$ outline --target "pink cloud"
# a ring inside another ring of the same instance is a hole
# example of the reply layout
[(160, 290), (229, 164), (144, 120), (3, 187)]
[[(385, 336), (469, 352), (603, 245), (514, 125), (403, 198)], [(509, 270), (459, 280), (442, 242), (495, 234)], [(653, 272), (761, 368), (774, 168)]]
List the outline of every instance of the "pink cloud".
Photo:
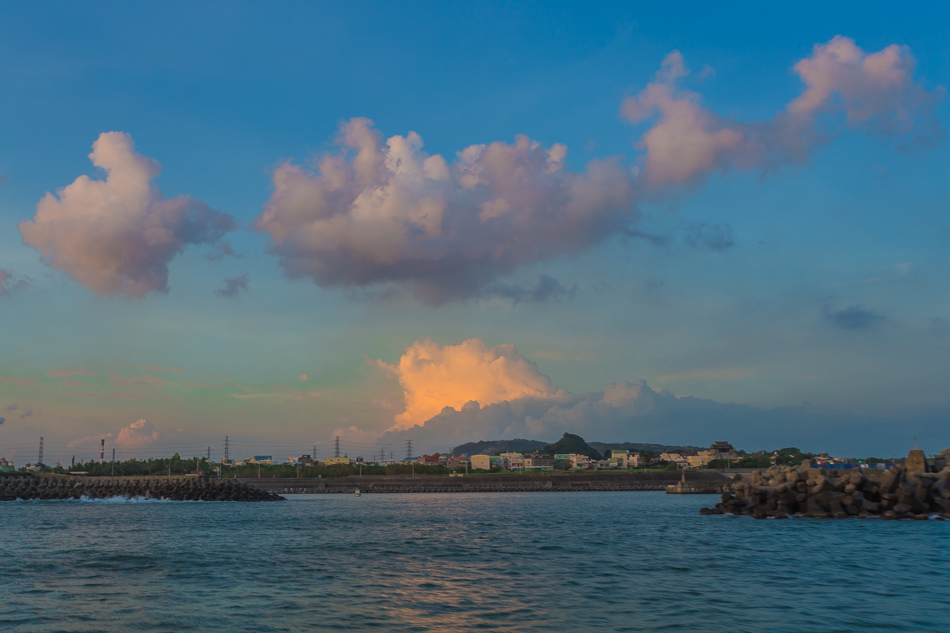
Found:
[(39, 384), (38, 381), (20, 377), (0, 377), (0, 382), (4, 382), (26, 386)]
[(489, 349), (483, 340), (473, 338), (456, 345), (441, 346), (428, 339), (417, 341), (408, 347), (397, 363), (392, 365), (376, 360), (377, 365), (397, 378), (404, 393), (405, 411), (395, 416), (395, 429), (404, 429), (424, 422), (448, 407), (460, 409), (472, 401), (485, 405), (526, 397), (560, 398), (564, 393), (552, 385), (548, 377), (540, 373), (535, 364), (517, 352), (514, 344), (505, 344)]
[(139, 449), (144, 448), (159, 440), (159, 434), (153, 424), (143, 419), (141, 419), (120, 430), (116, 438), (116, 444), (123, 449)]
[(49, 370), (46, 375), (47, 377), (54, 378), (66, 378), (74, 376), (91, 376), (96, 374), (93, 371), (83, 368), (78, 369), (56, 370)]
[(106, 180), (96, 180), (81, 176), (55, 194), (48, 194), (39, 202), (33, 219), (20, 222), (19, 227), (24, 243), (40, 250), (46, 263), (67, 273), (84, 286), (100, 294), (113, 295), (117, 293), (140, 297), (151, 291), (163, 292), (167, 290), (168, 264), (188, 244), (214, 243), (235, 226), (231, 216), (211, 209), (205, 203), (187, 196), (166, 199), (158, 187), (150, 183), (162, 172), (159, 163), (134, 151), (134, 145), (130, 135), (118, 132), (107, 132), (99, 136), (89, 157), (95, 166), (106, 171)]
[(811, 56), (796, 63), (793, 69), (806, 85), (802, 93), (770, 120), (748, 123), (720, 117), (703, 106), (699, 95), (682, 87), (682, 78), (690, 74), (678, 50), (667, 55), (654, 81), (638, 94), (624, 99), (620, 114), (633, 123), (653, 121), (635, 145), (646, 153), (640, 159), (642, 170), (637, 182), (652, 190), (697, 184), (712, 172), (734, 169), (770, 169), (787, 162), (800, 163), (807, 160), (812, 150), (837, 135), (835, 114), (842, 114), (847, 126), (867, 133), (894, 136), (905, 142), (921, 142), (943, 133), (930, 113), (943, 91), (928, 91), (913, 79), (914, 59), (908, 48), (892, 45), (876, 53), (866, 53), (849, 38), (838, 36), (824, 44), (816, 45)]
[(422, 151), (422, 138), (414, 132), (384, 140), (367, 119), (352, 119), (342, 126), (338, 153), (320, 157), (314, 169), (287, 162), (273, 170), (273, 192), (255, 227), (270, 234), (282, 267), (290, 277), (310, 277), (320, 286), (363, 286), (388, 282), (406, 285), (423, 302), (438, 304), (479, 293), (489, 282), (526, 264), (584, 250), (610, 236), (635, 218), (629, 174), (613, 160), (590, 162), (582, 173), (566, 170), (567, 147), (557, 144), (547, 147), (522, 135), (512, 144), (501, 142), (470, 146), (458, 152), (453, 163)]

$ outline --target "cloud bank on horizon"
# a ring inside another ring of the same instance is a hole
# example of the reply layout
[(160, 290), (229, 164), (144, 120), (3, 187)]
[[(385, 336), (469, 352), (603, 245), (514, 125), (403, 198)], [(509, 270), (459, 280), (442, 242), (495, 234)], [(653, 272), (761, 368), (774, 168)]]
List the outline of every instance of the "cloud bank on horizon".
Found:
[(355, 427), (337, 432), (348, 440), (375, 441), (381, 446), (401, 446), (411, 438), (419, 451), (444, 451), (471, 441), (520, 438), (553, 441), (566, 432), (579, 434), (589, 440), (611, 442), (628, 441), (696, 445), (726, 438), (745, 447), (797, 446), (808, 449), (821, 447), (865, 452), (868, 456), (894, 438), (895, 427), (921, 436), (940, 437), (945, 433), (946, 409), (919, 415), (909, 424), (897, 419), (815, 413), (808, 404), (766, 408), (673, 394), (669, 390), (651, 388), (645, 380), (616, 382), (597, 392), (576, 394), (559, 389), (530, 360), (520, 354), (511, 343), (489, 348), (481, 339), (470, 339), (458, 345), (440, 346), (430, 340), (413, 342), (395, 365), (376, 363), (397, 378), (404, 391), (405, 411), (395, 416), (396, 425), (378, 436)]
[(66, 273), (88, 289), (104, 295), (123, 294), (141, 298), (150, 292), (166, 292), (168, 288), (168, 264), (188, 244), (214, 243), (234, 227), (233, 217), (187, 195), (167, 199), (152, 182), (162, 171), (158, 162), (134, 151), (134, 144), (130, 135), (119, 132), (104, 132), (95, 142), (89, 157), (93, 164), (106, 172), (106, 180), (95, 180), (83, 175), (53, 195), (49, 193), (38, 203), (35, 218), (18, 223), (24, 243), (40, 251), (46, 263)]

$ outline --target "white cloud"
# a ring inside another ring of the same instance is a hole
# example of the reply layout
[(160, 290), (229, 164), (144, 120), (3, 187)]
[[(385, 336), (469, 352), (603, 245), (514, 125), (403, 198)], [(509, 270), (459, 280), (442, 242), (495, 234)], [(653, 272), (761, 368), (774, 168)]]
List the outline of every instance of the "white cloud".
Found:
[(99, 136), (89, 157), (95, 166), (105, 170), (106, 180), (96, 180), (81, 176), (55, 194), (48, 194), (39, 202), (33, 219), (20, 222), (19, 227), (25, 243), (39, 250), (48, 264), (67, 273), (84, 286), (98, 293), (112, 295), (119, 293), (140, 297), (151, 291), (163, 292), (167, 290), (168, 264), (188, 244), (214, 243), (235, 226), (231, 216), (211, 209), (204, 203), (187, 195), (166, 199), (152, 181), (162, 172), (159, 163), (134, 151), (134, 145), (130, 135), (118, 132), (107, 132)]

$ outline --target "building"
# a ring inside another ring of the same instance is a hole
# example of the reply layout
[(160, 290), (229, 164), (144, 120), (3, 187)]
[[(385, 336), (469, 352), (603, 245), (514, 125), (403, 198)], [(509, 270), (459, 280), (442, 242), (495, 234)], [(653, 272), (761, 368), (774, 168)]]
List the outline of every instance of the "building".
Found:
[(629, 450), (612, 449), (608, 460), (611, 465), (610, 467), (624, 469), (635, 468), (639, 467), (639, 454), (630, 454)]
[(446, 466), (450, 469), (454, 470), (467, 468), (469, 466), (469, 462), (466, 458), (462, 457), (453, 456), (446, 459)]
[(685, 468), (689, 466), (689, 461), (679, 453), (661, 453), (659, 459), (662, 461), (675, 463), (679, 468)]
[(738, 461), (738, 456), (730, 443), (721, 441), (717, 441), (712, 444), (709, 449), (700, 452), (696, 455), (687, 457), (690, 467), (703, 467), (714, 460)]
[(520, 453), (508, 452), (500, 455), (503, 470), (518, 471), (523, 471), (525, 468), (525, 461), (523, 455)]
[(710, 446), (709, 450), (714, 455), (713, 459), (720, 460), (737, 461), (738, 457), (733, 446), (729, 443), (724, 441), (717, 441)]
[(441, 461), (445, 459), (439, 453), (435, 453), (432, 455), (426, 455), (424, 454), (417, 459), (417, 463), (424, 465), (433, 465), (438, 466)]
[(591, 460), (587, 455), (577, 454), (570, 454), (569, 456), (572, 469), (576, 470), (587, 469), (591, 468)]
[(268, 455), (257, 455), (246, 461), (246, 463), (251, 464), (270, 464), (274, 463), (272, 456)]
[(351, 461), (348, 457), (332, 457), (321, 460), (321, 464), (325, 466), (344, 465), (350, 465)]
[(492, 457), (488, 455), (474, 455), (470, 457), (471, 467), (476, 470), (490, 470), (492, 466)]
[(554, 457), (550, 455), (533, 454), (524, 457), (524, 470), (553, 470), (555, 466), (555, 461)]
[(555, 469), (562, 470), (568, 470), (573, 468), (573, 464), (571, 458), (569, 454), (554, 454)]

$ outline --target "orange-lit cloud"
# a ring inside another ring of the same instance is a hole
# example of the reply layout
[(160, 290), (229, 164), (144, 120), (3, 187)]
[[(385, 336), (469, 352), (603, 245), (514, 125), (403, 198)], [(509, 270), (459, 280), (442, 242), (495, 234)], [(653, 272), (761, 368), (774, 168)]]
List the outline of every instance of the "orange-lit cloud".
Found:
[(417, 424), (421, 425), (447, 407), (460, 409), (470, 401), (476, 401), (482, 406), (525, 397), (559, 398), (564, 393), (553, 386), (548, 378), (539, 372), (535, 364), (517, 352), (514, 344), (505, 344), (489, 349), (482, 339), (473, 338), (456, 345), (441, 346), (429, 339), (420, 340), (409, 346), (396, 364), (392, 365), (377, 360), (378, 366), (396, 376), (404, 393), (405, 411), (394, 417), (394, 429), (405, 429)]

